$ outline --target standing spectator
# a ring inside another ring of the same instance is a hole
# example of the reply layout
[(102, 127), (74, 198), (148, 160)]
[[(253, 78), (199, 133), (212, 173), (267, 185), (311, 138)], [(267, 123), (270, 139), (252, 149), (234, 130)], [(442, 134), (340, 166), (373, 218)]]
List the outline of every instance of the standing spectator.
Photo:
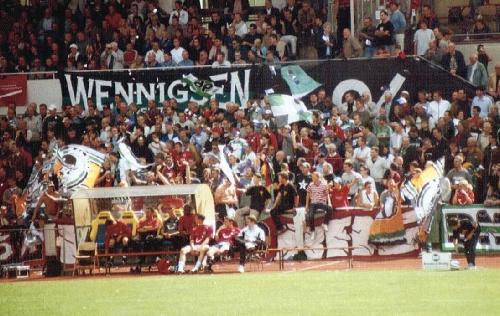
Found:
[(434, 91), (433, 94), (433, 101), (429, 103), (429, 108), (427, 109), (427, 113), (429, 116), (429, 120), (431, 124), (431, 126), (434, 126), (440, 118), (444, 117), (445, 112), (450, 110), (451, 105), (448, 101), (443, 99), (442, 97), (442, 93), (439, 91)]
[(467, 74), (467, 68), (464, 57), (462, 53), (456, 49), (456, 43), (450, 42), (448, 46), (448, 52), (444, 55), (441, 63), (444, 68), (449, 71), (453, 75), (457, 75), (463, 77), (461, 78), (466, 78)]
[(362, 53), (362, 48), (360, 44), (357, 39), (353, 36), (350, 29), (346, 28), (343, 31), (343, 39), (342, 52), (343, 56), (345, 59), (354, 58), (360, 57)]
[(439, 23), (438, 19), (433, 11), (432, 12), (431, 6), (426, 4), (427, 5), (423, 5), (422, 10), (422, 11), (419, 23), (420, 25), (420, 21), (425, 20), (427, 24), (428, 28), (433, 30), (439, 27)]
[(400, 10), (398, 2), (392, 1), (390, 4), (391, 15), (390, 20), (393, 25), (394, 29), (394, 41), (396, 45), (400, 45), (402, 51), (404, 51), (405, 45), (406, 20), (404, 14)]
[(351, 19), (350, 0), (336, 0), (338, 1), (334, 1), (333, 16), (335, 16), (337, 23), (337, 38), (341, 38), (344, 29), (347, 28), (351, 29)]
[(317, 43), (316, 46), (318, 54), (318, 58), (322, 59), (326, 59), (335, 58), (338, 48), (337, 42), (334, 35), (332, 31), (332, 25), (328, 22), (323, 24), (323, 32), (321, 32), (316, 40)]
[(484, 65), (478, 61), (478, 56), (476, 53), (472, 53), (469, 58), (470, 63), (467, 67), (467, 80), (475, 86), (485, 88), (488, 84), (488, 75), (486, 69)]
[(180, 25), (184, 26), (188, 24), (189, 20), (188, 12), (184, 10), (182, 3), (182, 1), (176, 1), (175, 4), (175, 9), (170, 13), (169, 24), (172, 24), (172, 21), (173, 17), (177, 17)]
[(290, 46), (291, 50), (291, 55), (295, 57), (297, 53), (297, 37), (299, 31), (297, 21), (292, 12), (292, 11), (284, 9), (284, 18), (281, 22), (281, 33), (282, 35), (280, 39), (285, 43)]
[(500, 99), (500, 62), (498, 62), (495, 66), (495, 71), (489, 76), (488, 89), (488, 93), (496, 99), (494, 100), (496, 100)]
[(431, 30), (427, 28), (427, 23), (425, 20), (421, 20), (423, 21), (420, 21), (420, 28), (415, 32), (414, 39), (414, 53), (417, 55), (421, 56), (425, 55), (431, 45), (429, 44), (435, 40), (434, 32)]
[(386, 10), (382, 10), (380, 13), (381, 22), (379, 24), (376, 28), (375, 35), (375, 39), (376, 47), (384, 47), (388, 51), (393, 44), (394, 27), (389, 18), (388, 14)]
[(373, 24), (372, 18), (368, 16), (363, 18), (363, 26), (358, 33), (359, 39), (363, 46), (364, 52), (364, 57), (369, 58), (374, 57), (376, 45), (375, 40), (375, 34), (376, 28)]
[(310, 1), (304, 1), (301, 9), (299, 10), (297, 19), (300, 26), (301, 32), (300, 39), (302, 43), (307, 45), (307, 38), (311, 35), (311, 31), (313, 30), (316, 15), (314, 11), (311, 7)]

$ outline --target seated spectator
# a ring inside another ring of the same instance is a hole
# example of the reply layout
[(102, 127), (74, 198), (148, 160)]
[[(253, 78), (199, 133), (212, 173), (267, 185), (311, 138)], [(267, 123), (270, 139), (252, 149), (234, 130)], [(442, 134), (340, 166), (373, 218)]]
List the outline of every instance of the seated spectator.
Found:
[(236, 239), (236, 245), (238, 246), (240, 255), (239, 263), (238, 272), (244, 273), (244, 267), (246, 259), (247, 252), (254, 250), (262, 244), (266, 242), (266, 238), (265, 233), (257, 224), (257, 220), (255, 216), (249, 215), (246, 221), (247, 225), (240, 231)]
[(182, 60), (176, 65), (179, 66), (187, 66), (187, 67), (195, 65), (194, 64), (194, 63), (189, 57), (189, 52), (186, 50), (185, 49), (182, 53)]
[(379, 199), (378, 194), (374, 188), (372, 183), (370, 182), (365, 182), (364, 187), (356, 196), (355, 199), (355, 206), (358, 207), (363, 208), (367, 210), (372, 210), (375, 206), (379, 205)]
[(227, 60), (226, 59), (225, 54), (222, 52), (221, 52), (217, 54), (216, 57), (215, 61), (212, 63), (212, 67), (214, 68), (223, 67), (230, 67), (231, 65), (231, 63)]

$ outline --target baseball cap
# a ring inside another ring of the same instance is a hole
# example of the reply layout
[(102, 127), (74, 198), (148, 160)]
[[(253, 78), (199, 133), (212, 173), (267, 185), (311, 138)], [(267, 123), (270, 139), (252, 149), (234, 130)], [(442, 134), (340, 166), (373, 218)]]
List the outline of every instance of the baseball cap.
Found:
[(336, 183), (340, 184), (342, 181), (343, 180), (339, 177), (335, 177), (333, 180), (334, 183)]
[(57, 110), (57, 108), (55, 104), (50, 104), (48, 107), (49, 112), (50, 111), (55, 110)]
[(252, 221), (255, 222), (257, 222), (257, 219), (255, 215), (252, 214), (247, 217), (247, 218)]
[(73, 43), (73, 44), (70, 45), (69, 48), (73, 48), (78, 49), (78, 46), (77, 45)]

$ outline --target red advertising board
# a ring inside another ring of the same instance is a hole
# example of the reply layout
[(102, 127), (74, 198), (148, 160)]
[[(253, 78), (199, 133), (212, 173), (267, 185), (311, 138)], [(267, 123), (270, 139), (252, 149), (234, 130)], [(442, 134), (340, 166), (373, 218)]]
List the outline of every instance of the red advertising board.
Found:
[(17, 106), (25, 105), (27, 98), (27, 75), (16, 75), (0, 76), (0, 106), (6, 106), (13, 103)]

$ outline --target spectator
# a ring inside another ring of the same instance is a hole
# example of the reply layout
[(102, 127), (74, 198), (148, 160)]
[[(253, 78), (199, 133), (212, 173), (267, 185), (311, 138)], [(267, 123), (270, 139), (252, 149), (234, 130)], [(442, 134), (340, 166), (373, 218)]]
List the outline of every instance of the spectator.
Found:
[[(430, 43), (434, 41), (435, 39), (434, 32), (431, 30), (427, 28), (427, 25), (425, 20), (421, 20), (420, 25), (420, 27), (416, 32), (414, 36), (414, 50), (415, 54), (421, 56), (426, 54), (426, 53), (430, 47)], [(437, 46), (436, 48), (434, 44), (434, 47), (437, 51)]]
[(329, 59), (335, 57), (338, 50), (337, 42), (332, 31), (332, 27), (330, 23), (323, 23), (323, 32), (319, 34), (319, 35), (316, 41), (317, 42), (316, 46), (318, 53), (318, 58), (323, 59)]
[(444, 68), (449, 71), (453, 75), (457, 75), (466, 78), (467, 74), (467, 68), (463, 54), (460, 51), (456, 50), (456, 45), (451, 42), (448, 46), (448, 53), (444, 55), (441, 63)]
[(373, 24), (372, 18), (368, 16), (363, 18), (363, 27), (358, 31), (359, 41), (362, 43), (364, 51), (364, 57), (369, 58), (373, 57), (375, 53), (375, 49), (376, 45), (375, 40), (375, 34), (376, 28)]
[(485, 88), (488, 84), (488, 75), (486, 69), (484, 65), (478, 61), (478, 54), (474, 53), (470, 55), (469, 60), (470, 64), (467, 67), (467, 80), (475, 86)]
[(400, 10), (398, 1), (392, 1), (390, 4), (390, 8), (391, 14), (390, 21), (394, 28), (394, 43), (401, 46), (400, 47), (403, 52), (405, 49), (405, 38), (406, 24), (406, 20), (404, 14)]
[(495, 66), (495, 71), (489, 76), (488, 87), (488, 93), (497, 100), (499, 100), (500, 98), (500, 62), (498, 62)]
[(170, 13), (170, 17), (169, 24), (172, 24), (172, 21), (173, 17), (177, 17), (179, 22), (179, 24), (183, 26), (188, 24), (189, 16), (188, 17), (188, 12), (183, 9), (182, 2), (180, 1), (176, 1), (175, 4), (175, 9)]
[(393, 41), (394, 27), (389, 18), (387, 11), (383, 10), (380, 13), (381, 23), (376, 27), (375, 36), (375, 41), (376, 47), (383, 47), (387, 50), (389, 50), (391, 45), (393, 45)]
[(350, 29), (347, 28), (343, 30), (343, 43), (342, 47), (343, 57), (347, 59), (360, 57), (362, 53), (362, 48), (360, 44), (356, 38), (352, 35)]
[(224, 67), (230, 67), (231, 65), (231, 63), (230, 62), (226, 60), (225, 55), (223, 52), (221, 52), (216, 55), (216, 58), (212, 65), (213, 68)]
[(187, 67), (195, 65), (194, 64), (194, 62), (190, 59), (189, 52), (186, 50), (185, 49), (182, 53), (182, 60), (176, 65), (179, 66), (187, 66)]

